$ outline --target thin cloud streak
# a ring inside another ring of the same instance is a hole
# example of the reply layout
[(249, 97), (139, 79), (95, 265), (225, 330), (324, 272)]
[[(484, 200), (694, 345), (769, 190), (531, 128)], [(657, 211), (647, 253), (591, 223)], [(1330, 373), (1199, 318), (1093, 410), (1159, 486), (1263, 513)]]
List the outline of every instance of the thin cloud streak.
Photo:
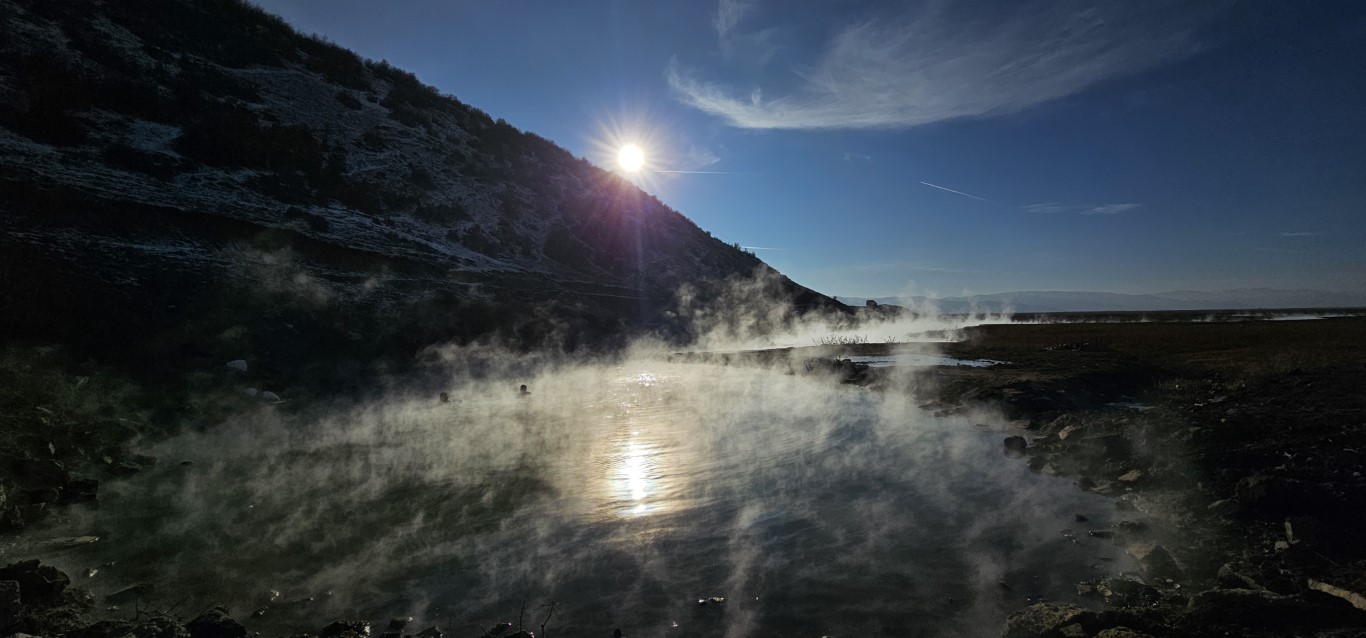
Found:
[(1049, 202), (1021, 206), (1020, 209), (1037, 214), (1075, 213), (1081, 215), (1095, 215), (1112, 216), (1140, 208), (1142, 205), (1138, 203), (1119, 203), (1095, 205), (1091, 204), (1072, 204)]
[(1294, 237), (1306, 237), (1317, 236), (1322, 234), (1318, 232), (1300, 231), (1294, 232), (1282, 232), (1279, 234), (1283, 237), (1291, 238)]
[(984, 202), (995, 203), (991, 200), (964, 192), (929, 183), (920, 180), (919, 183), (925, 186), (960, 195)]
[[(906, 128), (949, 119), (1007, 114), (1073, 94), (1103, 80), (1140, 72), (1185, 58), (1203, 49), (1196, 31), (1223, 8), (1224, 2), (1189, 4), (1175, 0), (1125, 1), (1060, 0), (1012, 3), (1007, 11), (997, 4), (932, 2), (895, 13), (873, 16), (841, 28), (830, 40), (816, 65), (795, 72), (802, 82), (798, 90), (769, 99), (760, 88), (731, 86), (705, 79), (673, 58), (666, 69), (666, 79), (679, 101), (740, 128), (769, 129)], [(751, 7), (750, 3), (723, 0), (713, 20), (725, 52), (736, 25)]]
[(1133, 203), (1120, 203), (1116, 204), (1106, 204), (1093, 207), (1079, 212), (1083, 215), (1115, 215), (1139, 208), (1141, 204)]

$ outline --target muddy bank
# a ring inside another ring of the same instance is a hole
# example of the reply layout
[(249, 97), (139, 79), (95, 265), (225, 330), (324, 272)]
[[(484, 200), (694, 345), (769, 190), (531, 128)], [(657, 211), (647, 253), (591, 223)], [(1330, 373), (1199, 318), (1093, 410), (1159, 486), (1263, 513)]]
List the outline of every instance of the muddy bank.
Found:
[(1043, 603), (1022, 609), (1009, 620), (1006, 636), (1117, 636), (1121, 635), (1196, 636), (1363, 635), (1366, 625), (1366, 481), (1366, 347), (1366, 320), (1354, 318), (1300, 322), (1085, 324), (985, 326), (967, 330), (968, 339), (945, 347), (950, 356), (1005, 361), (987, 368), (939, 367), (921, 373), (914, 390), (926, 406), (947, 413), (977, 409), (998, 410), (1012, 420), (1005, 443), (1036, 471), (1075, 479), (1078, 487), (1115, 498), (1116, 507), (1141, 511), (1153, 524), (1089, 531), (1123, 546), (1142, 566), (1137, 573), (1100, 573), (1076, 587), (1093, 601), (1091, 609)]

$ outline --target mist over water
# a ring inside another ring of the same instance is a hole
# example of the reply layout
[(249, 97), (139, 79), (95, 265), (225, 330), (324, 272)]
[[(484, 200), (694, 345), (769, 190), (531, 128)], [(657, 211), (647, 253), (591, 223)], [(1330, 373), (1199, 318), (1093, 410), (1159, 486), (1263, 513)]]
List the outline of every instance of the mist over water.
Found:
[[(1069, 598), (1074, 581), (1125, 568), (1119, 549), (1081, 534), (1076, 544), (1063, 536), (1080, 512), (1092, 518), (1089, 529), (1105, 525), (1114, 504), (1002, 457), (1001, 429), (974, 426), (984, 418), (934, 418), (915, 407), (905, 393), (884, 395), (822, 379), (766, 371), (637, 359), (621, 365), (568, 367), (534, 378), (462, 384), (444, 405), (433, 396), (397, 396), (365, 406), (305, 417), (266, 407), (200, 434), (183, 435), (150, 451), (163, 460), (153, 472), (101, 487), (101, 506), (76, 509), (68, 522), (46, 534), (98, 534), (100, 542), (58, 556), (57, 564), (75, 574), (96, 566), (101, 573), (83, 583), (102, 595), (144, 581), (160, 587), (142, 607), (163, 609), (179, 601), (183, 614), (224, 602), (245, 619), (271, 589), (282, 595), (252, 626), (269, 631), (315, 630), (337, 617), (411, 615), (459, 635), (472, 635), (500, 620), (516, 621), (519, 600), (527, 600), (526, 625), (539, 626), (547, 600), (560, 603), (546, 630), (558, 636), (605, 636), (618, 626), (629, 636), (868, 635), (997, 635), (1003, 617), (1030, 597)], [(725, 596), (724, 605), (697, 606), (698, 598)], [(530, 385), (530, 396), (518, 396), (519, 383)]]

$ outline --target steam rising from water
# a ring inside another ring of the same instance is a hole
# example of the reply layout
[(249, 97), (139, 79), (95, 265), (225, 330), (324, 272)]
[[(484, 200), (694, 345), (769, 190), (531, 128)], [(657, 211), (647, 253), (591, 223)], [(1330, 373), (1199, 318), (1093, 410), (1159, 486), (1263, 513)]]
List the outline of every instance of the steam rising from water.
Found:
[[(173, 584), (156, 595), (163, 607), (188, 595), (187, 609), (225, 601), (241, 616), (260, 605), (261, 591), (281, 590), (283, 601), (317, 600), (272, 606), (255, 624), (270, 630), (314, 629), (337, 616), (413, 615), (461, 634), (516, 616), (518, 599), (529, 600), (527, 625), (540, 623), (534, 606), (553, 599), (562, 605), (547, 629), (559, 636), (601, 636), (620, 626), (628, 636), (805, 634), (995, 635), (1005, 614), (1033, 595), (1064, 596), (1074, 581), (1112, 571), (1119, 556), (1109, 544), (1071, 544), (1060, 534), (1080, 511), (1102, 526), (1111, 504), (1057, 479), (1030, 473), (1022, 463), (1001, 461), (1000, 434), (958, 418), (932, 419), (902, 396), (885, 396), (815, 378), (762, 371), (635, 359), (623, 364), (564, 367), (534, 378), (460, 381), (447, 405), (430, 396), (400, 396), (321, 414), (289, 415), (267, 407), (207, 432), (170, 440), (153, 452), (165, 461), (152, 473), (102, 488), (104, 508), (81, 510), (60, 533), (97, 533), (102, 541), (61, 558), (72, 572), (113, 560), (91, 584), (103, 593), (143, 581)], [(696, 599), (724, 595), (725, 605), (698, 607)], [(532, 395), (518, 396), (518, 383), (528, 383)]]

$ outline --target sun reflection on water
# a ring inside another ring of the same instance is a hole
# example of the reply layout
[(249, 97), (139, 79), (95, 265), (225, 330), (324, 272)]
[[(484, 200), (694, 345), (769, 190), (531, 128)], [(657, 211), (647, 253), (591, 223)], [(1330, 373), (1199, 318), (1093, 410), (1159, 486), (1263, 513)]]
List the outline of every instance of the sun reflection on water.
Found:
[(610, 466), (614, 469), (607, 476), (608, 490), (617, 514), (624, 517), (634, 517), (661, 512), (667, 508), (667, 502), (661, 493), (664, 486), (661, 479), (665, 465), (674, 461), (667, 452), (669, 445), (661, 438), (669, 436), (672, 429), (671, 420), (675, 415), (661, 406), (657, 388), (662, 378), (648, 371), (621, 377), (614, 388), (617, 428), (609, 443)]

